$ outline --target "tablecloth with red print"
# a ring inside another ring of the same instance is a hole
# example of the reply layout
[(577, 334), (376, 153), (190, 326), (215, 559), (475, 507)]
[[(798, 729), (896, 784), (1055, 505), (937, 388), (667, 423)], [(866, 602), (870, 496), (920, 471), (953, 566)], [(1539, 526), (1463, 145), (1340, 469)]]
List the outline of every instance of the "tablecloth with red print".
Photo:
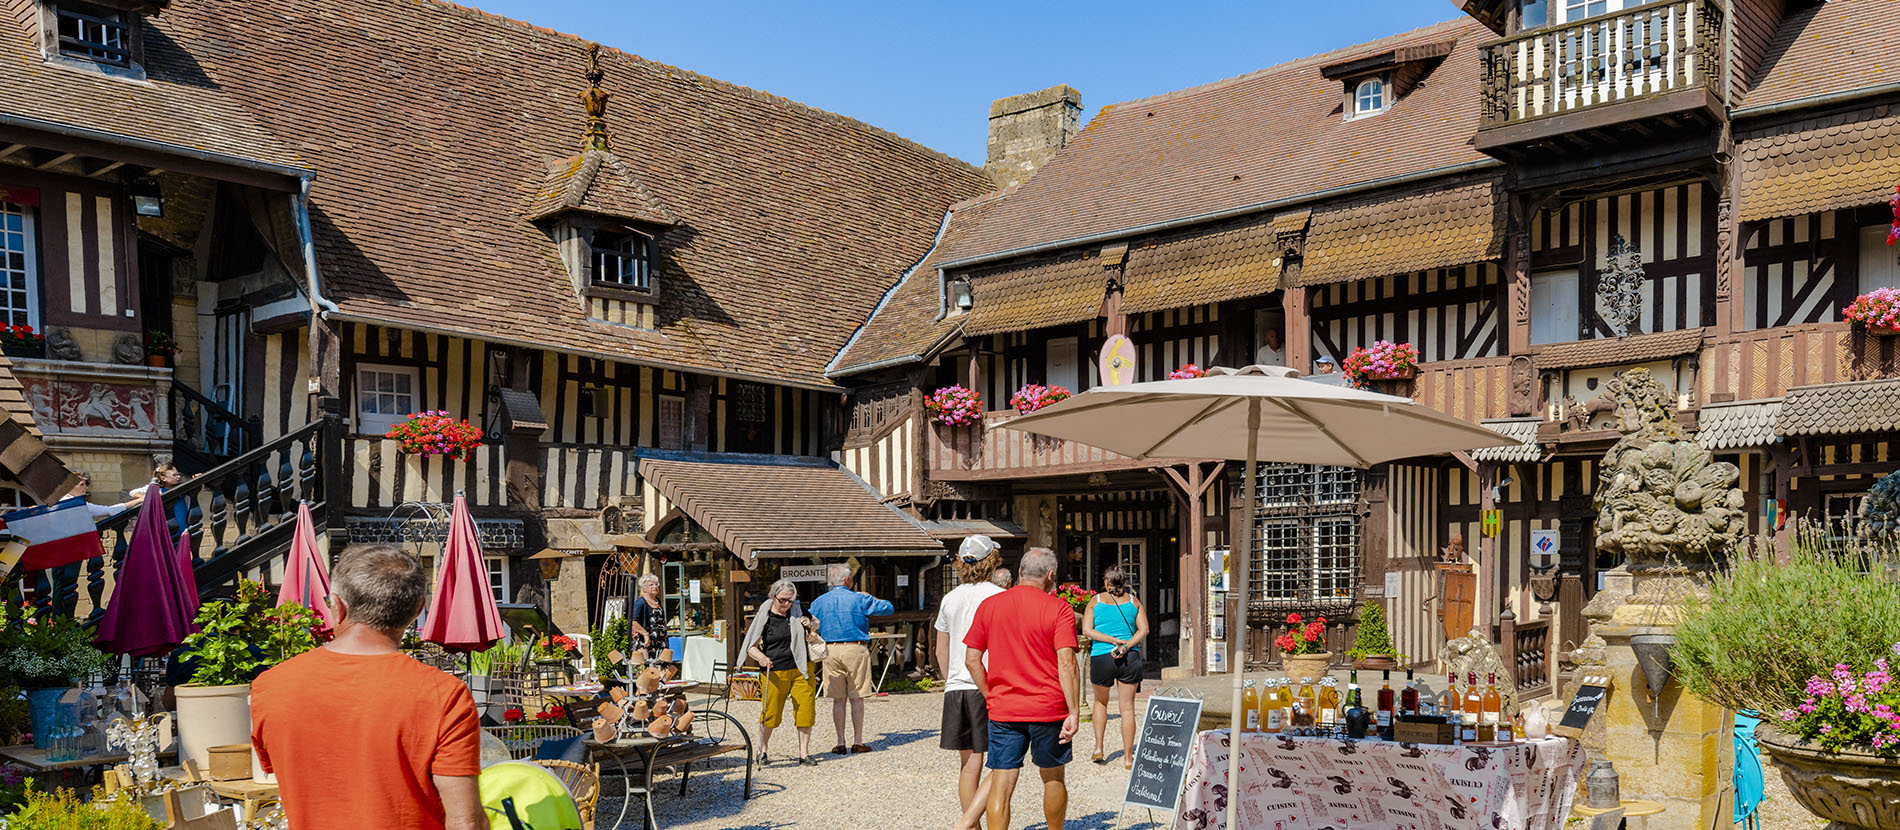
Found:
[[(1584, 758), (1579, 744), (1556, 736), (1508, 745), (1456, 746), (1241, 733), (1239, 745), (1240, 767), (1236, 816), (1239, 828), (1262, 830), (1560, 830), (1569, 810)], [(1200, 732), (1192, 749), (1175, 830), (1224, 829), (1231, 736), (1225, 729)]]

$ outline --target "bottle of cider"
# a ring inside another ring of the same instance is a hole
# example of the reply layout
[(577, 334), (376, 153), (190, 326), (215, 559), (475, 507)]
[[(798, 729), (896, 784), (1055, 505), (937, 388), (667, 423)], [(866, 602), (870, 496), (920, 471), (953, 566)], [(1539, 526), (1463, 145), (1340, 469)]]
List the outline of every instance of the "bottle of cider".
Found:
[(1447, 685), (1440, 692), (1437, 700), (1438, 714), (1455, 720), (1459, 709), (1460, 698), (1456, 689), (1456, 676), (1454, 672), (1448, 675)]
[(1341, 704), (1336, 682), (1332, 677), (1321, 678), (1319, 691), (1317, 691), (1319, 725), (1327, 727), (1333, 726), (1337, 721)]
[(1400, 711), (1402, 715), (1416, 715), (1420, 713), (1419, 691), (1412, 670), (1408, 669), (1406, 673), (1406, 683), (1400, 697)]
[(1261, 697), (1263, 731), (1267, 733), (1279, 733), (1283, 728), (1284, 706), (1277, 683), (1273, 680), (1267, 680), (1266, 693)]
[(1381, 738), (1390, 740), (1393, 734), (1394, 712), (1396, 701), (1396, 694), (1390, 685), (1390, 670), (1382, 671), (1382, 687), (1377, 694), (1376, 724)]
[(1488, 684), (1482, 700), (1482, 710), (1481, 733), (1487, 731), (1491, 733), (1487, 740), (1496, 741), (1510, 741), (1511, 728), (1502, 717), (1502, 699), (1496, 687), (1496, 674), (1493, 672), (1488, 675)]
[(1460, 710), (1461, 738), (1466, 742), (1475, 742), (1479, 740), (1479, 726), (1483, 705), (1483, 691), (1477, 686), (1475, 671), (1470, 671), (1468, 675)]
[(1318, 723), (1319, 716), (1317, 712), (1319, 707), (1317, 691), (1309, 678), (1303, 678), (1297, 696), (1297, 704), (1307, 712), (1311, 721), (1305, 725), (1314, 725)]
[(1253, 680), (1245, 680), (1240, 711), (1236, 719), (1240, 726), (1238, 731), (1253, 732), (1260, 730), (1260, 699)]

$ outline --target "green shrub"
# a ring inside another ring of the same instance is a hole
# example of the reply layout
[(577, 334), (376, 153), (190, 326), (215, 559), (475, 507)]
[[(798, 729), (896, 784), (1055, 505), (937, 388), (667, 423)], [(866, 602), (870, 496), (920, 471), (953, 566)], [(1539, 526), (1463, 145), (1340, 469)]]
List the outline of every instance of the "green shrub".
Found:
[(71, 789), (61, 789), (51, 793), (27, 790), (24, 806), (6, 819), (6, 830), (163, 830), (164, 824), (150, 817), (139, 804), (129, 799), (96, 798), (90, 803), (81, 801)]
[(479, 676), (490, 676), (497, 667), (519, 666), (526, 654), (527, 646), (512, 644), (505, 641), (500, 641), (485, 651), (469, 653), (470, 673)]
[(1364, 605), (1356, 631), (1354, 644), (1346, 651), (1347, 656), (1358, 659), (1374, 656), (1401, 657), (1392, 641), (1382, 606), (1379, 602), (1369, 602)]
[(1892, 544), (1829, 536), (1825, 527), (1797, 525), (1789, 554), (1783, 562), (1765, 543), (1747, 546), (1710, 580), (1708, 599), (1690, 598), (1678, 631), (1672, 656), (1674, 671), (1687, 690), (1728, 708), (1773, 713), (1801, 702), (1808, 677), (1828, 675), (1838, 663), (1864, 669), (1887, 653), (1900, 634), (1900, 551)]
[(197, 666), (190, 683), (201, 686), (237, 685), (250, 682), (259, 672), (319, 646), (322, 622), (310, 608), (293, 602), (279, 607), (274, 596), (260, 583), (242, 579), (233, 599), (203, 604), (194, 620), (201, 630), (187, 637), (184, 644), (193, 648)]
[(591, 635), (593, 643), (593, 654), (597, 661), (604, 661), (607, 655), (616, 649), (625, 654), (630, 651), (630, 624), (627, 616), (619, 615), (611, 618), (603, 628), (595, 629)]

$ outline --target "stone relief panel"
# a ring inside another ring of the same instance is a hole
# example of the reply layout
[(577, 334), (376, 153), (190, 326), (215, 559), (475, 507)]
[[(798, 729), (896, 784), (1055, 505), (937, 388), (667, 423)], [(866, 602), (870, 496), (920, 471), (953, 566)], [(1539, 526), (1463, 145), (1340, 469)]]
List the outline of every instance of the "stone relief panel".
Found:
[(145, 436), (157, 437), (163, 420), (157, 390), (149, 384), (118, 383), (33, 377), (21, 377), (22, 383), (40, 429), (46, 433), (69, 432), (103, 433), (110, 432), (135, 432)]

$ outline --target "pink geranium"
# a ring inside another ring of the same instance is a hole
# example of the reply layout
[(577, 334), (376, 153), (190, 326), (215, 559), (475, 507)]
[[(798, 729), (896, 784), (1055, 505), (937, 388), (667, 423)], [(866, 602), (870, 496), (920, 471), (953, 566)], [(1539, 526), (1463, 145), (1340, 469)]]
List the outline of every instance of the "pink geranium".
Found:
[(925, 410), (940, 423), (951, 426), (966, 426), (980, 422), (983, 412), (981, 397), (977, 392), (961, 385), (954, 385), (941, 388), (923, 398)]
[(1346, 359), (1342, 368), (1346, 379), (1356, 386), (1365, 386), (1369, 381), (1403, 379), (1416, 373), (1420, 356), (1414, 345), (1381, 340), (1368, 347), (1357, 347)]
[[(1900, 710), (1900, 685), (1893, 684), (1888, 659), (1882, 656), (1868, 671), (1858, 671), (1846, 664), (1839, 664), (1826, 677), (1814, 676), (1807, 681), (1802, 702), (1778, 713), (1777, 719), (1789, 730), (1818, 743), (1826, 750), (1836, 752), (1851, 746), (1869, 749), (1877, 755), (1900, 758)], [(1900, 655), (1900, 643), (1895, 643), (1894, 652)]]
[(1019, 390), (1011, 396), (1010, 403), (1020, 414), (1027, 414), (1072, 397), (1071, 391), (1059, 385), (1046, 386), (1038, 384), (1030, 384)]

